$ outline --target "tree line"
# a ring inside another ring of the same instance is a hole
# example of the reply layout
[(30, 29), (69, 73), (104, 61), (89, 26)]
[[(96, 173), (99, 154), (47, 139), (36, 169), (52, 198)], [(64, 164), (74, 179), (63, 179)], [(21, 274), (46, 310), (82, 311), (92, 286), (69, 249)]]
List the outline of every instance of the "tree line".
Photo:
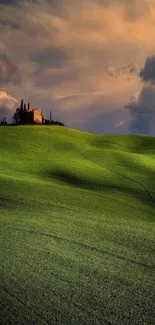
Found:
[[(6, 117), (1, 118), (1, 122), (0, 124), (1, 126), (12, 125), (18, 125), (27, 124), (24, 121), (24, 115), (26, 111), (30, 110), (30, 105), (29, 101), (27, 107), (22, 98), (21, 102), (20, 107), (16, 109), (16, 110), (12, 117), (12, 123), (8, 123), (6, 119)], [(42, 119), (42, 123), (38, 123), (40, 124), (49, 125), (54, 125), (65, 126), (64, 123), (61, 122), (56, 120), (56, 121), (51, 118), (51, 110), (50, 113), (50, 119), (45, 119), (41, 110)]]

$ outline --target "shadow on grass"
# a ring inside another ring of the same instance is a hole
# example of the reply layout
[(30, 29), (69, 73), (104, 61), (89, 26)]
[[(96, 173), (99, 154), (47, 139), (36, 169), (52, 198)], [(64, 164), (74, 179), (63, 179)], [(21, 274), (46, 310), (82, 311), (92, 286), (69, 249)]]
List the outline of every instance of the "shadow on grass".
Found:
[(147, 203), (151, 203), (151, 200), (147, 193), (144, 189), (139, 186), (139, 188), (134, 188), (134, 184), (133, 187), (128, 187), (128, 185), (120, 186), (107, 180), (103, 178), (102, 182), (93, 181), (90, 179), (83, 178), (78, 175), (75, 174), (67, 171), (62, 170), (54, 171), (49, 171), (49, 170), (44, 173), (43, 177), (47, 177), (52, 180), (54, 179), (60, 183), (76, 188), (85, 189), (93, 191), (107, 191), (113, 193), (120, 192), (125, 194), (129, 194), (129, 195), (134, 197), (140, 201)]

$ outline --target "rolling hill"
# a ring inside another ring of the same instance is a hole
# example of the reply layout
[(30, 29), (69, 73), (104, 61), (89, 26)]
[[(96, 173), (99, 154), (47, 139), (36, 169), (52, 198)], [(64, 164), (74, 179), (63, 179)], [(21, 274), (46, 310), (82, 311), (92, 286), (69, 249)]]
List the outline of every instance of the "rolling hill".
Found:
[(0, 212), (1, 250), (0, 261), (1, 283), (1, 324), (6, 325), (10, 324), (19, 325), (37, 324), (41, 325), (50, 324), (73, 325), (102, 324), (129, 325), (133, 324), (144, 325), (153, 325), (155, 321), (155, 184), (155, 138), (142, 136), (128, 135), (115, 136), (107, 135), (96, 135), (57, 126), (26, 126), (12, 127), (0, 127)]

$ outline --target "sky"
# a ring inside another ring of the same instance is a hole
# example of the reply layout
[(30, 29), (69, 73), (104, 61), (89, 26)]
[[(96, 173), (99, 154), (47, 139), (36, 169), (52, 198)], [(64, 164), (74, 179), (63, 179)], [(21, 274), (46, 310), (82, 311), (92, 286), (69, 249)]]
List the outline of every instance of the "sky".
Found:
[(0, 117), (6, 116), (9, 121), (23, 97), (25, 104), (29, 101), (32, 108), (37, 108), (43, 111), (45, 118), (49, 118), (49, 111), (52, 110), (52, 119), (62, 121), (66, 126), (94, 133), (117, 134), (142, 134), (155, 136), (155, 0), (39, 0), (0, 0)]

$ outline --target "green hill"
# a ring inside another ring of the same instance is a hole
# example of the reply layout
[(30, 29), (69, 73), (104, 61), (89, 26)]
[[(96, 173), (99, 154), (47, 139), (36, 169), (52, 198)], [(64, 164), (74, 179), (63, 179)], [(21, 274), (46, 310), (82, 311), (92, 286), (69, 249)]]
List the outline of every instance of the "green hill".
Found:
[(127, 135), (120, 136), (102, 135), (96, 135), (56, 126), (26, 126), (12, 127), (0, 127), (0, 188), (1, 250), (0, 261), (1, 283), (1, 324), (6, 325), (10, 324), (19, 325), (37, 324), (82, 325), (92, 324), (153, 325), (155, 317), (155, 240), (155, 181), (155, 138), (151, 137)]

